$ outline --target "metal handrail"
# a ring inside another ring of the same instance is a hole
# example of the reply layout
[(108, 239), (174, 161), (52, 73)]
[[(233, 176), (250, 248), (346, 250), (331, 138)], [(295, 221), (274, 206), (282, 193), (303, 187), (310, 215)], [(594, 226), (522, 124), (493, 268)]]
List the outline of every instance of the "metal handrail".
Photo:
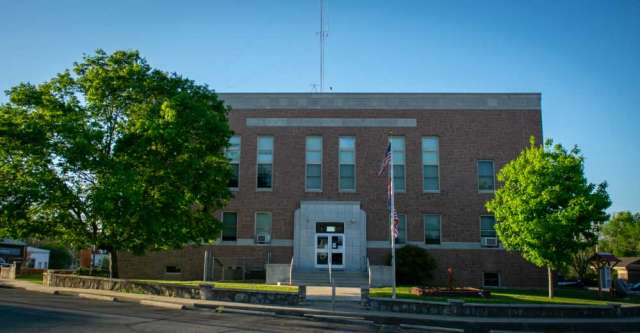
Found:
[(367, 267), (368, 277), (369, 286), (371, 286), (371, 281), (372, 283), (371, 278), (372, 278), (371, 275), (371, 269), (370, 262), (368, 256), (366, 258), (367, 263)]
[(292, 284), (293, 278), (292, 280), (293, 273), (294, 257), (293, 255), (292, 257), (290, 266), (289, 279), (289, 285), (293, 285)]
[(330, 285), (333, 285), (332, 268), (332, 259), (329, 255), (328, 262), (329, 282)]

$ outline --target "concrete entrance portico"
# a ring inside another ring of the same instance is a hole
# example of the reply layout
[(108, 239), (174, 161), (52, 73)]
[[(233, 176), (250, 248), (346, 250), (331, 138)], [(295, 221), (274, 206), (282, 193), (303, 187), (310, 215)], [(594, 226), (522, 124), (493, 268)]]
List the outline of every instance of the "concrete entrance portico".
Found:
[(333, 269), (351, 272), (366, 272), (366, 213), (360, 209), (360, 202), (346, 201), (301, 201), (300, 208), (295, 211), (294, 222), (294, 271), (311, 271), (328, 269), (330, 259)]

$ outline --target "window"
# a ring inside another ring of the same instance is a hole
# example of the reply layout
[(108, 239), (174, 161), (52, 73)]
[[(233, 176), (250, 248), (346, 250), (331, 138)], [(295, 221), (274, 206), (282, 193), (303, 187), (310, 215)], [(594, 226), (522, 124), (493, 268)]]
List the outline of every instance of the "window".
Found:
[(440, 188), (439, 179), (439, 139), (436, 137), (422, 137), (422, 152), (423, 174), (423, 192), (439, 192)]
[(495, 220), (494, 216), (486, 215), (480, 217), (480, 233), (482, 238), (489, 237), (497, 237), (497, 234), (495, 230)]
[(267, 190), (272, 189), (273, 145), (273, 137), (269, 136), (258, 136), (257, 167), (257, 188), (260, 189)]
[(483, 274), (483, 286), (486, 287), (500, 287), (500, 277), (499, 273), (485, 272)]
[(396, 244), (405, 244), (406, 242), (406, 233), (407, 219), (407, 215), (405, 214), (398, 214), (399, 221), (398, 228), (398, 236), (395, 241)]
[(233, 212), (223, 212), (223, 220), (222, 241), (237, 241), (237, 213)]
[(393, 169), (394, 185), (394, 190), (400, 192), (405, 192), (405, 139), (404, 137), (390, 137), (391, 145), (393, 162), (392, 160)]
[(494, 162), (490, 160), (482, 160), (478, 162), (478, 188), (479, 192), (493, 192), (495, 189)]
[(441, 219), (440, 215), (426, 214), (428, 215), (424, 215), (424, 222), (425, 244), (440, 244), (441, 240)]
[(306, 179), (305, 184), (307, 191), (321, 191), (322, 189), (322, 137), (318, 136), (311, 136), (306, 138)]
[(255, 227), (256, 235), (256, 243), (260, 243), (263, 244), (271, 242), (271, 237), (272, 217), (271, 213), (265, 212), (257, 212), (256, 215)]
[(355, 191), (356, 186), (355, 163), (355, 137), (339, 137), (339, 187), (340, 191)]
[(181, 271), (180, 267), (176, 266), (166, 266), (165, 269), (165, 273), (173, 274), (177, 274), (181, 273)]
[(232, 136), (229, 141), (229, 146), (225, 151), (225, 156), (229, 159), (232, 171), (232, 175), (229, 181), (228, 187), (232, 189), (237, 189), (239, 186), (239, 168), (241, 148), (241, 140), (240, 136)]

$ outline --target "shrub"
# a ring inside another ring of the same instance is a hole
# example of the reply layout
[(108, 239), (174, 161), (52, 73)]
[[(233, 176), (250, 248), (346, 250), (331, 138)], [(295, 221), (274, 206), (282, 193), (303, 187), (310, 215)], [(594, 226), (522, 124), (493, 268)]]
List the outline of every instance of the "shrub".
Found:
[(94, 268), (93, 270), (88, 269), (90, 268), (81, 267), (77, 269), (74, 272), (75, 275), (88, 276), (105, 277), (109, 277), (109, 271), (102, 270), (98, 268)]
[[(426, 285), (432, 278), (432, 272), (437, 266), (436, 262), (430, 254), (424, 249), (420, 247), (412, 245), (406, 245), (396, 250), (396, 279), (398, 284), (411, 285)], [(390, 256), (388, 256), (387, 262), (390, 263)]]

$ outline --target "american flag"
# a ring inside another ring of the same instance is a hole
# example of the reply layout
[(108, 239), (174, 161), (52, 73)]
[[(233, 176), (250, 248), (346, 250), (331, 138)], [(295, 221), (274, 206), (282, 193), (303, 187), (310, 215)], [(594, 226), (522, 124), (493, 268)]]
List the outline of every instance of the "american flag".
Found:
[(392, 231), (393, 239), (397, 239), (399, 232), (398, 228), (399, 222), (399, 218), (397, 212), (395, 208), (394, 191), (393, 178), (393, 170), (390, 166), (392, 158), (391, 142), (389, 144), (379, 171), (377, 175), (382, 176), (385, 170), (389, 167), (389, 175), (387, 182), (388, 205), (391, 217), (392, 225)]
[(388, 181), (388, 203), (392, 221), (392, 233), (394, 241), (398, 237), (399, 231), (399, 218), (395, 207), (395, 203), (393, 185), (393, 177), (391, 176)]
[(382, 176), (384, 172), (389, 165), (391, 160), (391, 145), (390, 142), (386, 151), (385, 156), (379, 170), (378, 175), (378, 176)]

